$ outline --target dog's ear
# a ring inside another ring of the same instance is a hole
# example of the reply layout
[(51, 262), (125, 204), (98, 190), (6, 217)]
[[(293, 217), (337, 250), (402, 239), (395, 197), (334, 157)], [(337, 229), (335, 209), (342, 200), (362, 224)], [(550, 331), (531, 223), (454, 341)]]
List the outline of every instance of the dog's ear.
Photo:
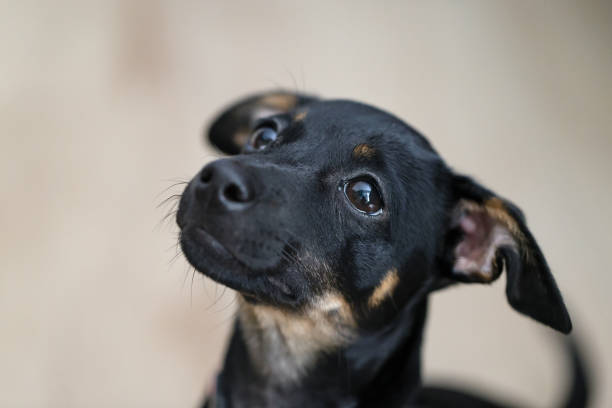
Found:
[(276, 114), (289, 112), (297, 108), (317, 100), (318, 99), (312, 96), (279, 90), (262, 93), (247, 97), (226, 108), (222, 112), (212, 123), (208, 129), (208, 138), (213, 145), (223, 152), (230, 155), (239, 154), (249, 138), (253, 126), (259, 119)]
[(564, 333), (569, 333), (572, 327), (570, 319), (561, 295), (545, 259), (534, 238), (527, 227), (522, 212), (512, 203), (499, 197), (467, 177), (455, 175), (452, 181), (452, 209), (449, 217), (450, 227), (447, 239), (447, 256), (450, 266), (447, 271), (451, 279), (466, 282), (475, 282), (488, 283), (498, 278), (505, 266), (507, 278), (506, 293), (510, 305), (516, 310), (544, 324)]

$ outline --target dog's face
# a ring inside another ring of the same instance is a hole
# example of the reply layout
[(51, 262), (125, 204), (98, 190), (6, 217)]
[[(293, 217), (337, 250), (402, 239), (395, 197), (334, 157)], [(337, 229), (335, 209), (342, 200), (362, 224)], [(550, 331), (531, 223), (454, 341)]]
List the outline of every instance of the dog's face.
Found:
[(357, 327), (381, 323), (414, 297), (457, 281), (490, 282), (498, 277), (504, 266), (508, 272), (508, 297), (514, 308), (566, 333), (571, 326), (560, 295), (542, 255), (517, 208), (469, 179), (453, 173), (422, 135), (393, 116), (369, 106), (347, 101), (320, 101), (313, 98), (283, 93), (273, 93), (249, 98), (229, 108), (210, 128), (211, 142), (234, 156), (209, 163), (193, 178), (183, 193), (177, 218), (184, 253), (195, 268), (215, 280), (240, 292), (248, 302), (296, 312), (322, 302), (336, 311), (340, 308)]

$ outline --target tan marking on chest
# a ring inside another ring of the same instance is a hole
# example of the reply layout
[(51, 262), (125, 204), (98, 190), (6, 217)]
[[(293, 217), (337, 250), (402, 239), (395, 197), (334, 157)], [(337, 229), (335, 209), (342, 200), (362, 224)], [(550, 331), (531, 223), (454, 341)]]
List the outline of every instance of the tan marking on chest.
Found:
[(320, 354), (332, 352), (354, 338), (356, 325), (351, 308), (341, 296), (336, 294), (328, 294), (318, 299), (300, 312), (287, 311), (265, 305), (253, 305), (242, 301), (239, 310), (239, 318), (245, 332), (245, 336), (251, 357), (258, 368), (265, 374), (281, 383), (297, 381), (316, 360)]
[(387, 298), (392, 296), (392, 292), (397, 286), (399, 282), (399, 278), (398, 273), (396, 268), (391, 268), (387, 273), (383, 279), (375, 289), (371, 295), (368, 300), (368, 305), (370, 308), (374, 308), (378, 306)]

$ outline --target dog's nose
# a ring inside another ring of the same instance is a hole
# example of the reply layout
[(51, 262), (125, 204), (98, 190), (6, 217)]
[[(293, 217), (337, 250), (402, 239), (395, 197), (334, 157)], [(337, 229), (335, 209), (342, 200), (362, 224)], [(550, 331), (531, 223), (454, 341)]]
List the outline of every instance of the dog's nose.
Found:
[(214, 206), (217, 205), (226, 210), (235, 211), (246, 208), (253, 200), (255, 195), (253, 186), (248, 173), (246, 169), (230, 159), (221, 159), (213, 162), (205, 166), (196, 178), (196, 195), (200, 200), (208, 202), (208, 205)]

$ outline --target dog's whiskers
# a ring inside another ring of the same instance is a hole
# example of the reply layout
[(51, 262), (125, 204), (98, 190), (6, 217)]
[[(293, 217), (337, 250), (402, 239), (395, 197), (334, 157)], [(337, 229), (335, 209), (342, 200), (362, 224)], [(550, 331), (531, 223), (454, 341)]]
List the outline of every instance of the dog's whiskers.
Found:
[[(218, 295), (218, 291), (219, 283), (213, 280), (209, 280), (214, 286), (214, 293), (212, 297), (212, 303), (211, 303), (204, 309), (207, 311), (211, 310), (218, 302), (221, 299)], [(211, 295), (207, 293), (208, 297)]]
[(194, 268), (192, 268), (192, 273), (190, 291), (190, 307), (193, 307), (193, 288), (194, 278), (196, 273), (196, 269)]
[(187, 185), (188, 183), (188, 181), (180, 180), (169, 180), (174, 182), (170, 185), (171, 186), (166, 187), (159, 193), (154, 197), (157, 198), (168, 191), (169, 190), (175, 187), (182, 185)]
[[(276, 238), (292, 251), (289, 253), (285, 247), (282, 249), (280, 254), (283, 259), (290, 263), (293, 263), (302, 268), (304, 271), (309, 272), (314, 276), (318, 275), (322, 272), (313, 265), (305, 262), (298, 255), (298, 248), (294, 245), (287, 239), (277, 236)], [(295, 238), (295, 234), (288, 230), (284, 228), (283, 232), (291, 237)]]
[[(218, 313), (223, 312), (229, 309), (236, 304), (236, 296), (232, 296), (230, 299), (229, 303), (228, 303), (216, 311)], [(224, 287), (224, 293), (226, 288), (227, 287)], [(223, 298), (223, 293), (222, 296)]]
[(182, 196), (182, 194), (173, 194), (161, 201), (156, 207), (157, 208), (159, 208), (173, 200), (177, 200), (178, 201)]
[(180, 257), (182, 253), (179, 251), (177, 251), (173, 256), (169, 262), (169, 266), (173, 266), (171, 265)]

